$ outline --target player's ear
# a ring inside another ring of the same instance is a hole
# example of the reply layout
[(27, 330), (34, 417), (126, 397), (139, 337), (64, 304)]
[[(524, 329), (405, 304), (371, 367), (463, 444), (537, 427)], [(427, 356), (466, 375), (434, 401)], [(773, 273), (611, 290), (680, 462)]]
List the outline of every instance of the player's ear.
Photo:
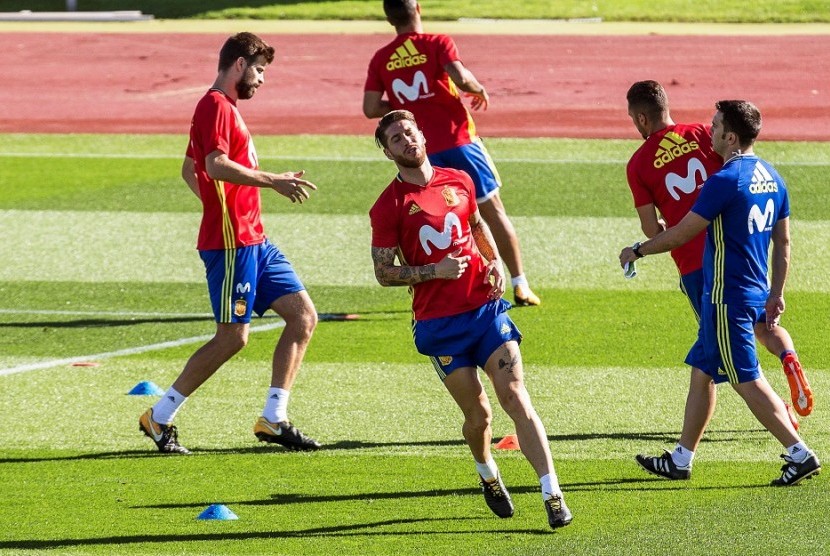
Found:
[(637, 120), (640, 125), (644, 127), (645, 127), (648, 121), (648, 119), (645, 113), (641, 112), (637, 114)]
[(394, 160), (394, 158), (391, 153), (388, 149), (384, 147), (383, 150), (384, 155), (390, 160)]

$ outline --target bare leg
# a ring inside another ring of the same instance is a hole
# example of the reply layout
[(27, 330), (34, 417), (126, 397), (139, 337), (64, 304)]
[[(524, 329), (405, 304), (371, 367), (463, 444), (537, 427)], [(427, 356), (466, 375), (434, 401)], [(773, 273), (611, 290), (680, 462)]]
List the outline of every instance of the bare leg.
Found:
[(765, 323), (759, 323), (754, 326), (755, 335), (758, 340), (770, 353), (779, 358), (782, 352), (788, 350), (795, 351), (794, 343), (790, 335), (786, 329), (780, 326), (776, 326), (771, 330), (767, 330)]
[(306, 291), (285, 295), (272, 302), (271, 308), (284, 319), (286, 323), (275, 348), (273, 356), (271, 386), (288, 390), (292, 388), (307, 348), (318, 321), (316, 310)]
[(553, 472), (554, 468), (545, 429), (533, 406), (529, 395), (523, 382), (523, 369), (521, 355), (518, 344), (513, 340), (504, 344), (491, 355), (485, 366), (485, 371), (492, 382), (500, 404), (513, 421), (521, 450), (540, 478)]
[(691, 371), (690, 384), (686, 402), (683, 425), (679, 444), (690, 451), (696, 451), (715, 409), (717, 396), (715, 385), (710, 376), (699, 369), (693, 367)]
[(789, 418), (783, 401), (772, 389), (765, 378), (762, 376), (755, 381), (732, 385), (736, 392), (743, 398), (747, 405), (758, 420), (785, 448), (789, 447), (801, 441)]
[(240, 323), (218, 323), (215, 336), (195, 352), (187, 362), (182, 372), (172, 386), (176, 391), (187, 397), (189, 396), (217, 371), (220, 367), (247, 344), (249, 325)]
[(488, 398), (479, 379), (476, 368), (472, 367), (463, 367), (455, 370), (446, 377), (444, 385), (453, 398), (464, 415), (464, 422), (462, 428), (463, 435), (475, 460), (480, 463), (485, 463), (491, 459), (490, 445), (492, 440), (492, 431), (491, 427), (492, 413)]
[(524, 274), (519, 240), (515, 230), (506, 212), (498, 191), (494, 196), (478, 205), (482, 216), (490, 229), (500, 254), (512, 277)]

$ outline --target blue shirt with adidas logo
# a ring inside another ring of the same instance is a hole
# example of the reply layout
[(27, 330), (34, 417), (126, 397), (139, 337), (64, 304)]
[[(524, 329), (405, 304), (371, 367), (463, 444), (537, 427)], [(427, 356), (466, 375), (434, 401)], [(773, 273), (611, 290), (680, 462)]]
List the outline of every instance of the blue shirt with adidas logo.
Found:
[(717, 304), (763, 306), (769, 294), (768, 269), (769, 249), (773, 228), (779, 220), (789, 217), (789, 201), (785, 182), (770, 164), (754, 155), (739, 155), (728, 160), (720, 171), (711, 176), (705, 183), (695, 204), (691, 210), (709, 221), (703, 259), (704, 283), (703, 300)]

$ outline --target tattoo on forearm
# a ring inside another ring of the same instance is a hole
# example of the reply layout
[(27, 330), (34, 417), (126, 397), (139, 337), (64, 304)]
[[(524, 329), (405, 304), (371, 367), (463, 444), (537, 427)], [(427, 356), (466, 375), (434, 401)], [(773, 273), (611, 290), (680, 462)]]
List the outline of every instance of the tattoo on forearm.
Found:
[(480, 219), (471, 226), (471, 233), (480, 253), (486, 260), (491, 261), (498, 257), (497, 256), (495, 242), (489, 229), (484, 221)]
[(399, 266), (395, 265), (396, 249), (390, 248), (378, 248), (372, 247), (372, 254), (376, 279), (381, 285), (388, 286), (409, 286), (433, 279), (435, 278), (435, 264), (420, 266)]

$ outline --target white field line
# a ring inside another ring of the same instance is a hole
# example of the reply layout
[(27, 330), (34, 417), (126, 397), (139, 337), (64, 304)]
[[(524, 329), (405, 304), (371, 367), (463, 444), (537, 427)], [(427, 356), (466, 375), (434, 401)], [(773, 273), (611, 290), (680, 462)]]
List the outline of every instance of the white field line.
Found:
[[(43, 152), (0, 152), (0, 158), (7, 157), (65, 158), (94, 159), (94, 158), (111, 159), (182, 159), (181, 155), (142, 153), (65, 153)], [(493, 157), (494, 161), (501, 163), (554, 164), (598, 164), (613, 165), (626, 164), (628, 159), (559, 159), (537, 158), (509, 158)], [(334, 162), (357, 162), (364, 163), (371, 162), (386, 163), (386, 159), (373, 156), (362, 157), (358, 156), (328, 156), (296, 155), (265, 155), (259, 154), (259, 160), (300, 160)], [(776, 166), (819, 167), (830, 166), (830, 161), (778, 161), (769, 159)]]
[[(210, 334), (142, 346), (107, 352), (78, 356), (70, 358), (51, 360), (2, 369), (0, 369), (0, 376), (4, 376), (14, 374), (68, 365), (81, 362), (94, 361), (127, 355), (131, 355), (166, 349), (196, 343), (206, 342), (214, 336)], [(283, 327), (286, 322), (280, 321), (250, 328), (251, 333), (271, 330)]]

